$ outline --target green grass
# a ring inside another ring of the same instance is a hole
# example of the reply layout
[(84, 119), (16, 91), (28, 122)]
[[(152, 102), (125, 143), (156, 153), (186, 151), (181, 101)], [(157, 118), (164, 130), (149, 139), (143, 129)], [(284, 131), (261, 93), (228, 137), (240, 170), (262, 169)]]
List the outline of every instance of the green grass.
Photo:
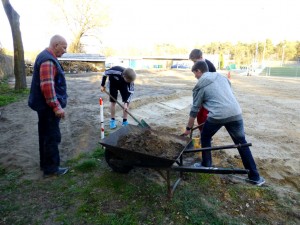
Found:
[(29, 89), (27, 89), (19, 91), (14, 90), (14, 88), (10, 87), (6, 80), (2, 81), (0, 81), (0, 107), (4, 106), (17, 101), (24, 98), (28, 96), (29, 92)]
[(260, 75), (267, 76), (287, 77), (300, 77), (300, 67), (290, 67), (284, 66), (282, 67), (267, 67), (262, 71)]
[[(176, 225), (209, 224), (271, 224), (275, 221), (284, 224), (287, 219), (293, 224), (298, 224), (297, 216), (290, 213), (294, 206), (295, 196), (285, 196), (285, 200), (279, 197), (272, 188), (260, 188), (242, 183), (237, 185), (229, 182), (222, 176), (197, 173), (187, 173), (184, 180), (179, 184), (171, 201), (167, 196), (166, 182), (156, 182), (152, 179), (147, 179), (156, 171), (142, 168), (137, 168), (126, 174), (113, 173), (104, 160), (104, 150), (100, 147), (93, 151), (81, 155), (67, 162), (67, 165), (71, 168), (69, 173), (60, 177), (32, 181), (19, 179), (22, 174), (21, 171), (7, 171), (0, 167), (0, 224), (68, 224), (72, 225), (89, 224), (104, 224), (113, 225), (126, 224), (130, 225), (147, 224), (159, 225), (172, 224)], [(178, 178), (178, 174), (172, 171), (172, 183)]]

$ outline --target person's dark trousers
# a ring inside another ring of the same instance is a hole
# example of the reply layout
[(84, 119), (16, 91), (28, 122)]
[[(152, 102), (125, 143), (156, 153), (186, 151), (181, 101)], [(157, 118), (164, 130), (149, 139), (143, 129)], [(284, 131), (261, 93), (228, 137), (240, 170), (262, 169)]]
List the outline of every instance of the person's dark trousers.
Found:
[[(214, 123), (207, 121), (205, 123), (203, 129), (201, 133), (201, 143), (202, 147), (211, 147), (211, 139), (216, 132), (224, 125), (230, 135), (232, 139), (235, 144), (243, 144), (247, 143), (244, 132), (243, 119), (238, 121), (234, 121), (226, 123)], [(245, 169), (249, 170), (248, 178), (255, 181), (259, 179), (259, 174), (257, 170), (256, 165), (249, 147), (243, 147), (238, 149), (240, 155)], [(211, 151), (202, 152), (202, 165), (208, 167), (212, 165)]]
[(39, 141), (40, 163), (40, 167), (44, 172), (44, 174), (49, 174), (53, 173), (57, 171), (60, 164), (60, 158), (58, 146), (61, 141), (61, 135), (59, 125), (60, 119), (56, 117), (52, 109), (48, 108), (38, 112), (38, 120), (39, 118), (38, 125)]

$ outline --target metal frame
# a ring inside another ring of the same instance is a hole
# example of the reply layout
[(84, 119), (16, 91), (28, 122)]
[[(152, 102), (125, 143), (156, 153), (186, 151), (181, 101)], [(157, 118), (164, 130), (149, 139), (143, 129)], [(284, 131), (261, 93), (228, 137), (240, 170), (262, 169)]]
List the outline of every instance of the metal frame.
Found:
[[(198, 173), (221, 174), (248, 174), (249, 171), (245, 169), (235, 168), (231, 168), (209, 167), (197, 167), (197, 168), (190, 166), (184, 166), (183, 163), (183, 155), (186, 153), (190, 153), (203, 151), (207, 151), (218, 150), (227, 149), (238, 148), (252, 145), (251, 143), (247, 143), (245, 144), (231, 145), (202, 148), (194, 149), (187, 149), (180, 155), (179, 159), (175, 162), (178, 165), (174, 165), (168, 169), (159, 169), (157, 168), (155, 169), (166, 182), (167, 184), (167, 195), (170, 200), (172, 198), (177, 187), (180, 183), (183, 178), (184, 174), (185, 173), (189, 172)], [(171, 183), (171, 171), (174, 171), (179, 172), (179, 176), (172, 185)], [(166, 170), (166, 176), (162, 171), (162, 170)]]
[[(137, 126), (129, 125), (124, 127), (100, 141), (100, 144), (107, 148), (106, 151), (114, 152), (112, 153), (115, 154), (116, 158), (114, 158), (108, 154), (106, 154), (106, 160), (110, 167), (114, 169), (110, 163), (116, 161), (116, 165), (124, 166), (126, 167), (124, 173), (129, 172), (131, 168), (136, 167), (145, 167), (150, 168), (156, 170), (167, 183), (167, 187), (168, 199), (172, 198), (175, 191), (177, 187), (183, 178), (184, 174), (190, 172), (217, 174), (248, 174), (249, 171), (245, 169), (235, 168), (206, 167), (201, 167), (185, 166), (183, 160), (184, 154), (190, 153), (194, 153), (206, 151), (211, 151), (244, 147), (253, 145), (250, 143), (231, 145), (219, 146), (200, 148), (194, 148), (191, 137), (185, 140), (187, 144), (183, 150), (179, 154), (177, 159), (168, 159), (132, 151), (130, 150), (117, 147), (117, 141), (119, 137), (130, 132), (138, 132), (142, 129), (149, 129), (147, 128), (142, 128)], [(179, 172), (179, 176), (173, 184), (171, 184), (171, 171)], [(174, 138), (184, 139), (186, 138), (181, 136), (175, 135), (170, 135)], [(202, 124), (192, 129), (192, 131), (198, 128)], [(121, 167), (119, 172), (123, 172)], [(166, 170), (166, 173), (162, 172)]]

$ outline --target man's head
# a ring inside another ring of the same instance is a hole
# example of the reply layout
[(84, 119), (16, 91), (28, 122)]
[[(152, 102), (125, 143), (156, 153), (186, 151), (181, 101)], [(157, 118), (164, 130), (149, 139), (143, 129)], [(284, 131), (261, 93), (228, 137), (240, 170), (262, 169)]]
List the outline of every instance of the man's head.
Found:
[(195, 62), (195, 63), (192, 68), (192, 71), (197, 79), (199, 79), (202, 75), (203, 73), (208, 72), (208, 67), (205, 61), (199, 61)]
[(202, 51), (199, 49), (194, 49), (190, 52), (189, 59), (195, 63), (197, 61), (202, 60)]
[(126, 68), (123, 72), (123, 75), (124, 79), (127, 83), (134, 82), (134, 81), (136, 78), (136, 74), (134, 70), (130, 68)]
[(56, 57), (60, 57), (65, 53), (66, 53), (67, 46), (67, 42), (66, 42), (65, 38), (59, 35), (54, 35), (50, 40), (49, 48), (52, 50)]

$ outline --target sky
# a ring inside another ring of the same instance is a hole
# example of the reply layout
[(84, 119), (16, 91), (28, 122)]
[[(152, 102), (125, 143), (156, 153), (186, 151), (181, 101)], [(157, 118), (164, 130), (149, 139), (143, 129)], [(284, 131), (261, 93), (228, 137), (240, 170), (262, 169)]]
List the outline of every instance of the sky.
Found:
[[(155, 43), (167, 43), (190, 48), (212, 42), (223, 42), (228, 41), (234, 43), (238, 41), (247, 42), (263, 41), (267, 38), (271, 39), (275, 44), (283, 40), (300, 41), (300, 0), (194, 0), (101, 0), (111, 7), (109, 13), (111, 20), (110, 26), (102, 30), (101, 35), (102, 44), (119, 48), (130, 46), (137, 47), (144, 47), (151, 46)], [(53, 15), (57, 12), (50, 3), (51, 0), (9, 0), (20, 16), (20, 26), (25, 51), (38, 51), (48, 46), (50, 37), (56, 33), (65, 36), (67, 40), (71, 38), (70, 33), (66, 27), (59, 24), (53, 20)], [(1, 45), (8, 49), (12, 49), (12, 37), (9, 23), (2, 6), (0, 12), (1, 29), (0, 38)], [(88, 53), (97, 53), (98, 49), (92, 43)]]

